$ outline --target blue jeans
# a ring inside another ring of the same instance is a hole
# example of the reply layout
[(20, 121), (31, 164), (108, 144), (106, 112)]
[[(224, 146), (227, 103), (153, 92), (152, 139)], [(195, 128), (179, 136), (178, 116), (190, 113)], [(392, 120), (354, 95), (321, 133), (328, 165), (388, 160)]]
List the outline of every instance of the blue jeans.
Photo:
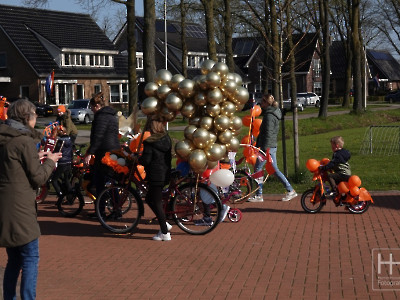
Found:
[(21, 299), (26, 300), (34, 300), (36, 297), (36, 291), (39, 257), (39, 240), (35, 239), (29, 243), (21, 246), (10, 248), (6, 248), (8, 259), (4, 274), (3, 287), (3, 292), (4, 300), (16, 300), (16, 288), (19, 275), (22, 269), (22, 273), (20, 291)]
[[(275, 170), (275, 171), (274, 175), (279, 179), (284, 186), (287, 191), (289, 192), (293, 190), (293, 189), (286, 177), (282, 174), (277, 165), (277, 161), (276, 156), (277, 149), (276, 147), (274, 148), (268, 148), (270, 149), (269, 153), (273, 161), (272, 164)], [(254, 167), (254, 172), (257, 172), (263, 169), (266, 163), (266, 160), (262, 161), (260, 161), (257, 157), (257, 160)], [(263, 184), (261, 182), (259, 185), (259, 189), (257, 190), (256, 195), (262, 195), (263, 188)]]

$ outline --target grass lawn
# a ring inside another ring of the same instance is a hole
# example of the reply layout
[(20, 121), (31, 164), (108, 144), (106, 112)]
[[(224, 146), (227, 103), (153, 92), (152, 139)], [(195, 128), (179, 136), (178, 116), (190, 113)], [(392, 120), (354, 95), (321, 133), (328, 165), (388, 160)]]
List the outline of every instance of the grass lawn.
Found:
[[(348, 114), (331, 116), (323, 120), (316, 118), (298, 119), (299, 133), (300, 172), (296, 175), (294, 168), (294, 159), (293, 130), (291, 115), (287, 114), (285, 123), (286, 131), (286, 155), (288, 179), (299, 194), (313, 185), (311, 173), (306, 169), (305, 164), (308, 159), (313, 158), (319, 160), (325, 157), (331, 158), (332, 154), (330, 143), (330, 138), (337, 135), (344, 136), (345, 146), (352, 154), (350, 161), (352, 173), (359, 176), (362, 181), (362, 186), (372, 191), (385, 190), (398, 190), (400, 180), (399, 167), (400, 153), (391, 156), (383, 155), (370, 155), (360, 154), (360, 149), (368, 129), (370, 125), (399, 125), (398, 134), (400, 134), (400, 109), (381, 111), (368, 111), (361, 115)], [(272, 176), (264, 186), (264, 193), (284, 193), (285, 191), (281, 183)], [(278, 144), (278, 165), (283, 173), (283, 154), (281, 140)], [(183, 139), (183, 132), (170, 130), (170, 135), (175, 141)], [(175, 126), (184, 126), (188, 123), (178, 119), (170, 124), (171, 129)], [(248, 134), (248, 127), (243, 127), (239, 136), (239, 140)], [(240, 148), (237, 155), (237, 159), (243, 155)], [(243, 117), (250, 112), (240, 112), (239, 115)], [(344, 110), (338, 106), (337, 110)]]

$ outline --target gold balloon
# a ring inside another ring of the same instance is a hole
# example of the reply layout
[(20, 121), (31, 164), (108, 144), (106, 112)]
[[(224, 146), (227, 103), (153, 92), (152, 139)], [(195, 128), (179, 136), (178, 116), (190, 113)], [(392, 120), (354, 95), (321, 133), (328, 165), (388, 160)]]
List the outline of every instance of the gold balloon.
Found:
[(222, 62), (218, 62), (212, 67), (212, 71), (217, 73), (221, 78), (225, 78), (229, 72), (229, 69), (226, 63)]
[(199, 124), (201, 128), (203, 128), (207, 130), (211, 129), (213, 125), (213, 118), (212, 118), (208, 116), (205, 116), (200, 119), (200, 124)]
[(225, 116), (231, 117), (233, 116), (236, 110), (236, 106), (230, 101), (226, 101), (221, 104), (221, 112), (219, 112), (223, 115), (227, 115)]
[(185, 101), (183, 104), (182, 109), (181, 107), (180, 113), (185, 117), (190, 118), (194, 115), (196, 111), (196, 107), (193, 102), (189, 101)]
[(209, 132), (209, 140), (208, 144), (207, 148), (208, 147), (212, 144), (216, 142), (217, 138), (216, 134), (212, 133), (214, 132)]
[(184, 130), (184, 135), (186, 139), (191, 140), (193, 139), (193, 135), (194, 131), (198, 128), (197, 127), (193, 125), (191, 125), (187, 126)]
[(236, 152), (238, 151), (240, 144), (239, 140), (237, 138), (233, 137), (232, 137), (229, 143), (226, 144), (226, 147), (227, 151)]
[(227, 81), (223, 81), (220, 86), (222, 93), (226, 96), (234, 95), (237, 86), (235, 81), (233, 80), (225, 80)]
[(223, 156), (225, 156), (227, 151), (226, 146), (227, 145), (223, 144), (215, 143), (218, 144), (222, 147), (223, 154), (224, 152)]
[(171, 93), (166, 97), (165, 104), (168, 109), (168, 110), (173, 112), (178, 111), (182, 108), (183, 102), (181, 98), (180, 98), (178, 94), (173, 92), (174, 93)]
[(221, 159), (225, 154), (224, 148), (219, 144), (217, 143), (213, 143), (213, 144), (204, 150), (208, 161), (217, 161)]
[(189, 119), (189, 125), (193, 125), (197, 127), (199, 126), (200, 122), (200, 117), (196, 116), (195, 116)]
[(158, 99), (154, 97), (148, 97), (142, 102), (141, 107), (142, 112), (147, 115), (152, 115), (157, 112), (158, 108)]
[(235, 98), (240, 104), (244, 104), (248, 101), (249, 97), (249, 93), (247, 89), (241, 86), (238, 86), (236, 89)]
[(235, 73), (228, 73), (226, 76), (225, 80), (231, 80), (235, 82), (236, 84), (235, 77), (236, 79)]
[(164, 100), (165, 100), (171, 91), (171, 88), (166, 84), (164, 84), (160, 86), (159, 87), (157, 91), (157, 95), (159, 99)]
[(233, 73), (234, 79), (236, 83), (237, 86), (241, 86), (243, 82), (242, 83), (242, 79), (240, 75), (236, 73)]
[(201, 73), (204, 74), (204, 75), (209, 73), (214, 65), (215, 65), (215, 62), (213, 60), (208, 59), (204, 60), (201, 64)]
[(221, 84), (221, 78), (217, 73), (213, 72), (209, 72), (206, 76), (206, 83), (208, 88), (213, 89), (217, 87)]
[(160, 113), (164, 120), (165, 121), (169, 122), (175, 119), (177, 112), (173, 111), (170, 111), (167, 106), (163, 106), (160, 110)]
[(237, 136), (241, 134), (241, 130), (240, 129), (238, 130), (231, 130), (233, 136)]
[(197, 85), (199, 89), (204, 90), (206, 90), (208, 88), (207, 83), (206, 75), (202, 74), (203, 75), (199, 75), (196, 81), (196, 85)]
[(168, 84), (172, 78), (172, 76), (171, 72), (165, 69), (161, 69), (157, 71), (155, 77), (155, 83), (157, 83), (159, 85)]
[(181, 81), (178, 86), (178, 90), (180, 94), (181, 95), (186, 98), (189, 98), (194, 95), (194, 81), (190, 79), (185, 79)]
[(214, 118), (214, 127), (219, 131), (224, 131), (229, 128), (230, 124), (230, 118), (228, 117), (223, 115), (219, 115)]
[(218, 162), (219, 161), (207, 161), (207, 169), (213, 169), (217, 166)]
[(242, 126), (242, 119), (238, 116), (232, 116), (230, 119), (230, 123), (229, 128), (232, 130), (236, 131), (240, 131), (240, 130)]
[(172, 78), (169, 83), (170, 88), (175, 91), (178, 91), (178, 87), (180, 82), (184, 80), (186, 78), (182, 75), (180, 74), (176, 74), (172, 76)]
[(206, 105), (207, 101), (206, 95), (202, 92), (197, 92), (194, 97), (194, 103), (199, 106), (203, 106)]
[(180, 141), (175, 144), (175, 152), (182, 158), (186, 160), (189, 156), (190, 154), (193, 150), (193, 148), (190, 141), (186, 140), (182, 140), (184, 141)]
[(202, 149), (206, 147), (209, 137), (209, 131), (203, 128), (198, 128), (193, 132), (192, 139), (193, 137), (193, 142), (196, 147)]
[(236, 110), (237, 111), (242, 111), (243, 107), (244, 109), (245, 104), (235, 104)]
[(207, 162), (207, 158), (205, 152), (201, 149), (194, 149), (190, 154), (188, 160), (189, 164), (194, 171), (199, 171), (206, 168)]
[(220, 114), (220, 105), (218, 104), (213, 105), (211, 104), (207, 104), (206, 107), (206, 112), (209, 116), (214, 117)]
[(215, 88), (213, 89), (208, 91), (207, 96), (207, 102), (214, 105), (217, 104), (221, 103), (223, 99), (223, 97), (222, 93), (219, 88)]
[(226, 130), (218, 134), (218, 141), (224, 144), (225, 144), (229, 143), (232, 138), (232, 132), (230, 130)]
[(150, 82), (145, 85), (144, 92), (148, 97), (153, 97), (157, 95), (158, 86), (157, 84), (153, 82)]

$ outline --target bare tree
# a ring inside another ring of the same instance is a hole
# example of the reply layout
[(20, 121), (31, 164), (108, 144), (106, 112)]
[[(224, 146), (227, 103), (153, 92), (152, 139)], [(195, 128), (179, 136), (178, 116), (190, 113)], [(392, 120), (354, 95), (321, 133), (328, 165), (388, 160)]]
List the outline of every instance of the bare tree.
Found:
[(361, 70), (361, 56), (360, 29), (359, 25), (360, 17), (360, 0), (347, 0), (351, 2), (351, 22), (352, 38), (353, 60), (352, 66), (353, 74), (354, 96), (353, 111), (356, 113), (362, 113), (362, 93)]
[(205, 18), (206, 22), (207, 40), (208, 54), (210, 59), (214, 61), (217, 61), (217, 55), (215, 38), (214, 17), (214, 0), (200, 0), (204, 8)]
[(155, 58), (155, 46), (154, 48), (155, 40), (155, 31), (156, 33), (155, 25), (156, 21), (155, 10), (155, 0), (148, 0), (144, 2), (144, 21), (143, 44), (143, 54), (144, 72), (145, 82), (153, 82), (156, 71)]

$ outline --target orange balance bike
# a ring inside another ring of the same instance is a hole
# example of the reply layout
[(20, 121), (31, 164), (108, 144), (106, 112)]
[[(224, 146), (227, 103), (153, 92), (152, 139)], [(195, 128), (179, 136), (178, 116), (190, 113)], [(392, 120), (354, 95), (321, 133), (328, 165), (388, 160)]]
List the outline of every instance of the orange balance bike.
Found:
[(314, 174), (313, 179), (316, 183), (315, 187), (307, 190), (302, 194), (301, 201), (301, 205), (304, 210), (309, 213), (316, 213), (320, 211), (324, 205), (326, 205), (327, 200), (332, 200), (336, 206), (343, 206), (352, 213), (357, 214), (361, 214), (365, 212), (373, 201), (373, 200), (370, 194), (365, 188), (361, 187), (361, 181), (359, 177), (355, 175), (352, 175), (347, 182), (340, 182), (337, 186), (336, 191), (329, 191), (330, 187), (328, 177), (328, 172), (319, 170), (319, 166), (324, 165), (330, 161), (326, 158), (320, 161), (313, 159), (308, 160), (306, 165), (308, 170)]

